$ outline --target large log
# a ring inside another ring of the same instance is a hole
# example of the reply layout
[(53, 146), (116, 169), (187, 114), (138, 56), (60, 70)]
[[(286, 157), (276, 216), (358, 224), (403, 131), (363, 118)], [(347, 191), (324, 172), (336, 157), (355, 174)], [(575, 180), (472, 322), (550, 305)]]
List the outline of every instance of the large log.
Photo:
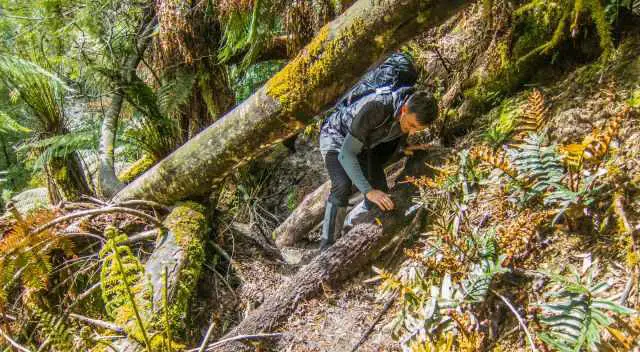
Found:
[(272, 234), (277, 246), (281, 248), (294, 245), (307, 234), (322, 220), (325, 208), (325, 203), (330, 193), (331, 183), (327, 181), (311, 193), (307, 195), (291, 214), (276, 228)]
[[(164, 342), (164, 335), (152, 330), (165, 326), (164, 313), (168, 314), (174, 341), (176, 337), (184, 336), (184, 322), (186, 317), (189, 300), (198, 281), (204, 257), (203, 240), (207, 227), (203, 208), (196, 203), (184, 203), (174, 208), (163, 222), (167, 229), (159, 238), (155, 250), (145, 264), (143, 273), (145, 282), (142, 289), (133, 289), (142, 321), (146, 324), (151, 345), (149, 350), (157, 351)], [(129, 306), (125, 305), (117, 310), (115, 320), (118, 325), (124, 327), (128, 337), (114, 343), (120, 352), (139, 352), (147, 350), (144, 345), (142, 335)], [(165, 291), (165, 270), (166, 272), (166, 284), (167, 306), (164, 305), (163, 298)], [(103, 282), (103, 287), (109, 284)], [(124, 245), (124, 241), (118, 245)], [(168, 312), (163, 311), (168, 308)]]
[(436, 26), (471, 1), (461, 0), (440, 1), (432, 0), (388, 0), (382, 1), (358, 0), (342, 15), (325, 26), (307, 47), (281, 71), (243, 103), (192, 139), (122, 190), (114, 197), (116, 201), (141, 198), (170, 203), (192, 196), (205, 194), (236, 167), (250, 160), (274, 144), (298, 132), (316, 115), (328, 107), (344, 92), (357, 81), (366, 70), (412, 36), (430, 26)]
[[(327, 250), (323, 252), (301, 269), (289, 280), (268, 297), (261, 306), (247, 315), (244, 320), (223, 338), (275, 331), (295, 310), (297, 304), (318, 294), (324, 283), (333, 286), (342, 283), (379, 256), (382, 249), (395, 234), (411, 221), (411, 215), (406, 214), (406, 210), (412, 205), (411, 197), (417, 191), (410, 183), (399, 183), (390, 193), (396, 204), (395, 211), (384, 214), (377, 210), (369, 212), (361, 223), (357, 225)], [(425, 160), (430, 164), (437, 164), (446, 153), (432, 149), (428, 154), (422, 152), (408, 161), (401, 177), (413, 175), (427, 175)], [(218, 348), (214, 351), (243, 351), (243, 346), (237, 343), (229, 343), (223, 348)], [(381, 219), (381, 226), (376, 219)]]

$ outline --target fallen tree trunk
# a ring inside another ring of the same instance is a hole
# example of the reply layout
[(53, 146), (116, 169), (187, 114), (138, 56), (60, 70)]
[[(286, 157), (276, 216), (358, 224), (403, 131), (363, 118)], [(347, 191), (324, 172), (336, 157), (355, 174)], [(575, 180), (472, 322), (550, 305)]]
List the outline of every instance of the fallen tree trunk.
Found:
[(307, 234), (322, 220), (325, 208), (325, 203), (330, 193), (331, 183), (327, 181), (311, 193), (307, 195), (291, 214), (287, 218), (284, 222), (277, 227), (272, 234), (277, 246), (281, 248), (288, 246), (292, 246), (299, 242), (301, 238)]
[[(135, 284), (135, 275), (127, 271), (129, 284), (133, 286), (130, 290), (135, 293), (135, 302), (146, 331), (142, 331), (133, 312), (131, 301), (125, 297), (118, 297), (122, 292), (123, 279), (117, 268), (103, 268), (101, 279), (105, 301), (117, 325), (123, 327), (128, 337), (113, 344), (122, 352), (137, 352), (146, 350), (157, 351), (168, 342), (165, 335), (154, 330), (167, 328), (165, 318), (167, 316), (172, 333), (172, 350), (177, 350), (181, 347), (174, 341), (184, 334), (184, 319), (186, 315), (189, 300), (197, 283), (204, 258), (203, 239), (207, 226), (202, 207), (194, 203), (185, 203), (175, 208), (165, 219), (164, 224), (168, 231), (161, 235), (158, 245), (138, 275), (138, 284)], [(127, 237), (123, 236), (119, 239), (113, 239), (118, 247), (127, 242)], [(129, 268), (133, 266), (124, 255), (120, 260)], [(144, 348), (145, 340), (150, 343), (149, 349)], [(112, 256), (113, 249), (102, 254)], [(166, 292), (166, 305), (163, 297)]]
[(359, 79), (366, 70), (391, 51), (426, 27), (437, 25), (455, 13), (471, 1), (459, 0), (451, 1), (397, 0), (379, 1), (359, 0), (342, 15), (325, 26), (307, 47), (281, 71), (242, 104), (192, 139), (122, 190), (114, 198), (118, 201), (132, 199), (149, 199), (169, 204), (188, 197), (207, 193), (236, 167), (245, 163), (273, 145), (298, 132), (316, 115), (328, 107), (345, 91)]
[[(305, 197), (302, 201), (287, 218), (284, 222), (275, 229), (272, 236), (276, 241), (276, 245), (280, 248), (288, 246), (293, 246), (297, 243), (317, 226), (322, 221), (324, 214), (326, 202), (330, 194), (331, 182), (327, 181), (311, 193)], [(402, 169), (402, 160), (390, 165), (386, 168), (388, 185), (393, 185)]]
[[(224, 338), (241, 335), (275, 331), (295, 310), (298, 302), (311, 298), (319, 293), (323, 284), (338, 285), (352, 276), (377, 257), (389, 240), (411, 220), (411, 216), (404, 213), (412, 205), (411, 196), (416, 190), (410, 183), (400, 183), (390, 193), (396, 204), (396, 209), (390, 213), (384, 214), (377, 210), (368, 213), (363, 223), (357, 225), (327, 250), (323, 252), (307, 265), (300, 269), (297, 274), (279, 288), (259, 307), (247, 315), (245, 319), (228, 334)], [(428, 156), (423, 153), (407, 162), (405, 169), (400, 177), (427, 174), (425, 162), (436, 164), (445, 154), (432, 149)], [(243, 346), (234, 342), (214, 351), (241, 351)], [(381, 219), (381, 225), (376, 219)]]

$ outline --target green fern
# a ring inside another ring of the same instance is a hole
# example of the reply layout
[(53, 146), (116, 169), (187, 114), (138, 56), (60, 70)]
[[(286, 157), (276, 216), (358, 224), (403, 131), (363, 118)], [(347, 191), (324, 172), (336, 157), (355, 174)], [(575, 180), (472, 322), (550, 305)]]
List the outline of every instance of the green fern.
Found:
[(546, 145), (546, 138), (538, 134), (531, 134), (525, 138), (523, 143), (510, 151), (512, 163), (517, 169), (519, 174), (518, 178), (522, 181), (529, 184), (531, 189), (537, 193), (543, 193), (549, 190), (556, 189), (560, 186), (565, 173), (560, 159), (557, 153), (555, 145), (550, 146)]
[(27, 133), (31, 131), (31, 130), (23, 126), (18, 122), (6, 113), (1, 111), (0, 112), (0, 133)]
[(65, 317), (56, 315), (34, 306), (32, 309), (34, 315), (38, 321), (37, 325), (40, 335), (44, 337), (51, 349), (51, 348), (56, 351), (70, 351), (74, 349), (74, 344), (73, 337), (78, 335), (78, 332), (67, 324)]
[(159, 88), (156, 93), (159, 110), (166, 116), (171, 116), (178, 112), (179, 107), (183, 104), (186, 103), (191, 94), (193, 85), (197, 76), (193, 73), (177, 72), (174, 78)]
[(63, 98), (64, 94), (71, 90), (60, 78), (35, 63), (17, 57), (5, 55), (0, 55), (0, 76), (5, 85), (18, 91), (19, 97), (29, 108), (40, 124), (40, 128), (49, 132), (54, 131), (59, 132), (64, 125)]
[(543, 314), (538, 318), (546, 330), (538, 334), (539, 338), (549, 346), (559, 351), (568, 352), (585, 350), (592, 351), (600, 350), (601, 333), (615, 321), (610, 315), (627, 315), (635, 313), (635, 311), (616, 303), (611, 299), (602, 296), (612, 285), (605, 282), (595, 282), (594, 278), (597, 268), (593, 265), (584, 276), (580, 275), (574, 267), (570, 267), (571, 274), (568, 279), (560, 275), (551, 274), (550, 276), (555, 283), (559, 285), (559, 289), (550, 294), (555, 300), (551, 303), (540, 304)]
[(75, 131), (24, 144), (19, 147), (16, 151), (31, 151), (37, 157), (34, 163), (34, 168), (42, 168), (55, 158), (62, 159), (66, 158), (75, 152), (81, 150), (96, 150), (99, 136), (97, 129), (82, 130)]

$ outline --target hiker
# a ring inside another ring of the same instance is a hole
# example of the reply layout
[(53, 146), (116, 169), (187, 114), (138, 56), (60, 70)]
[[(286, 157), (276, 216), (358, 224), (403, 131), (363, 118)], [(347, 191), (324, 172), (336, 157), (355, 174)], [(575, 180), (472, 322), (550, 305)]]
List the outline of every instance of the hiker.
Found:
[(389, 197), (384, 167), (404, 143), (405, 137), (423, 129), (436, 119), (438, 111), (436, 99), (427, 91), (414, 92), (413, 86), (416, 75), (410, 60), (402, 54), (394, 54), (380, 67), (367, 74), (356, 86), (349, 95), (338, 103), (333, 113), (324, 120), (320, 131), (320, 148), (331, 182), (330, 194), (327, 201), (322, 230), (320, 249), (324, 250), (332, 245), (341, 232), (346, 216), (346, 209), (353, 185), (364, 195), (364, 200), (352, 214), (365, 212), (372, 209), (373, 204), (385, 212), (394, 209), (394, 201)]

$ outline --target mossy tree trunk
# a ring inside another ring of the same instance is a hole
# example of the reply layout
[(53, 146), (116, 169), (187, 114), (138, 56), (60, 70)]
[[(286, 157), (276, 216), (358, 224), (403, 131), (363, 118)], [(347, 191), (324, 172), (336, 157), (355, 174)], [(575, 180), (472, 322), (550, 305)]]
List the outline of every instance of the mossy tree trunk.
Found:
[(170, 203), (192, 196), (205, 194), (236, 167), (247, 162), (274, 144), (298, 132), (316, 115), (328, 107), (370, 67), (399, 45), (427, 27), (437, 25), (458, 11), (470, 1), (459, 0), (447, 1), (394, 0), (384, 1), (358, 0), (345, 13), (325, 26), (308, 46), (280, 72), (243, 103), (174, 152), (113, 197), (117, 200), (141, 198)]
[[(204, 259), (203, 241), (208, 227), (205, 219), (203, 207), (195, 203), (184, 203), (175, 207), (163, 222), (168, 231), (160, 235), (156, 248), (144, 267), (144, 275), (149, 284), (150, 292), (146, 290), (137, 291), (136, 301), (151, 303), (139, 308), (142, 319), (149, 327), (147, 332), (151, 337), (151, 351), (158, 351), (162, 343), (167, 343), (166, 338), (163, 334), (154, 334), (154, 330), (166, 329), (166, 317), (169, 321), (171, 334), (174, 341), (184, 337), (185, 328), (184, 324), (189, 302), (198, 281)], [(130, 337), (116, 342), (119, 351), (124, 352), (145, 351), (144, 345), (140, 338), (139, 328), (130, 321), (136, 317), (130, 315), (124, 317), (120, 315), (116, 317), (116, 323), (124, 327)], [(166, 305), (164, 301), (165, 291), (167, 298)]]

